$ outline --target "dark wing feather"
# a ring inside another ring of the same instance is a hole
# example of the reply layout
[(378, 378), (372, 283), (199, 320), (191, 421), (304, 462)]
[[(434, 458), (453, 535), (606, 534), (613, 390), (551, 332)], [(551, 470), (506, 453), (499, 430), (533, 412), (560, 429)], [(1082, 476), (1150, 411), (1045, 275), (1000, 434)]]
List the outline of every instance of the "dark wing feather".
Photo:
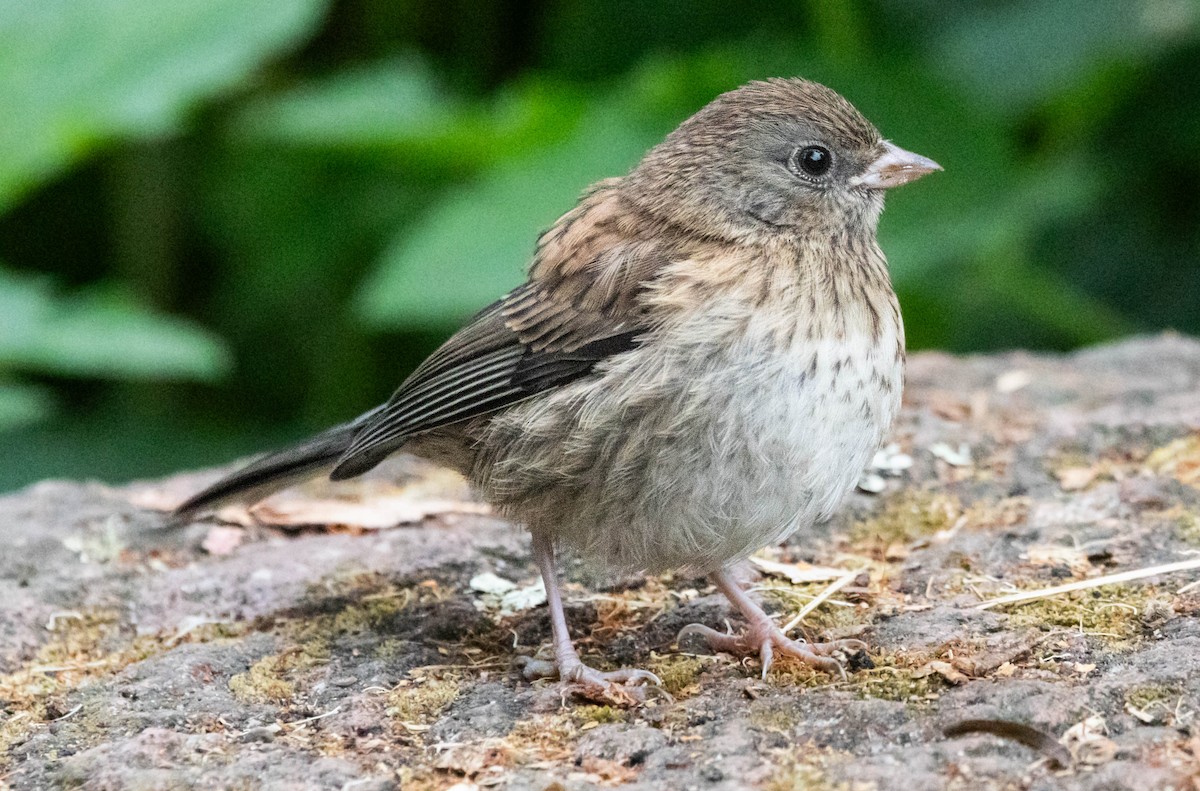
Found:
[(389, 400), (358, 432), (349, 448), (342, 455), (330, 476), (335, 480), (353, 477), (368, 470), (415, 435), (492, 412), (588, 374), (599, 361), (632, 348), (642, 328), (626, 329), (614, 323), (594, 327), (594, 340), (569, 350), (547, 345), (537, 350), (506, 322), (501, 308), (530, 288), (527, 284), (476, 317), (474, 321), (453, 337), (410, 376)]
[(615, 191), (602, 189), (590, 195), (541, 238), (529, 281), (487, 308), (418, 367), (389, 400), (364, 423), (330, 474), (335, 480), (353, 477), (369, 470), (413, 436), (492, 412), (588, 375), (599, 361), (631, 349), (648, 327), (640, 307), (639, 296), (652, 275), (674, 256), (664, 251), (662, 243), (630, 242), (622, 232)]

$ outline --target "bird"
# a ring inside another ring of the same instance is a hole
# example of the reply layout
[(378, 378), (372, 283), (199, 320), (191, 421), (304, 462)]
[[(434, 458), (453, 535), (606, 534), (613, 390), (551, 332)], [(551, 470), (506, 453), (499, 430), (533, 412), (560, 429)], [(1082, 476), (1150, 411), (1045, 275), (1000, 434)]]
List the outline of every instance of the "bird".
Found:
[(856, 639), (822, 643), (789, 638), (738, 583), (733, 567), (754, 552), (800, 533), (833, 515), (886, 435), (900, 408), (906, 354), (902, 318), (877, 230), (886, 191), (942, 169), (936, 162), (891, 143), (844, 97), (822, 84), (795, 77), (748, 82), (717, 97), (684, 121), (625, 175), (599, 181), (536, 240), (526, 281), (475, 315), (409, 375), (386, 403), (348, 422), (248, 464), (182, 503), (172, 517), (182, 522), (230, 503), (251, 503), (302, 480), (325, 474), (335, 482), (361, 475), (401, 451), (459, 470), (498, 512), (529, 531), (534, 561), (544, 582), (551, 625), (553, 660), (527, 659), (525, 676), (618, 691), (659, 683), (653, 672), (632, 667), (603, 672), (582, 662), (568, 631), (558, 574), (559, 556), (569, 550), (604, 572), (651, 573), (680, 569), (706, 574), (748, 622), (737, 636), (695, 623), (680, 633), (700, 636), (716, 650), (759, 656), (764, 678), (778, 653), (825, 671), (841, 672), (840, 652), (866, 648)]

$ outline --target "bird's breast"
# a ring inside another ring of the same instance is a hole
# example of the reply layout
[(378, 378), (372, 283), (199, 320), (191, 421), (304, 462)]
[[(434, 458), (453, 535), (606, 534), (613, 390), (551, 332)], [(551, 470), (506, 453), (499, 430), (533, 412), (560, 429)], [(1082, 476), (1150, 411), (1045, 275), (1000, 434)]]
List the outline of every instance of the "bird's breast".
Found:
[(601, 365), (593, 377), (513, 408), (492, 420), (479, 443), (488, 461), (476, 481), (489, 498), (535, 529), (550, 531), (600, 565), (628, 569), (715, 568), (829, 516), (852, 486), (893, 420), (899, 404), (902, 357), (897, 355), (898, 327), (885, 326), (879, 335), (871, 331), (815, 335), (795, 317), (719, 304), (661, 328), (634, 350)]
[[(879, 446), (899, 410), (903, 375), (901, 327), (889, 317), (876, 326), (844, 327), (834, 333), (827, 327), (812, 327), (803, 316), (758, 314), (748, 321), (740, 337), (721, 340), (709, 351), (707, 371), (697, 378), (702, 384), (681, 395), (680, 402), (687, 405), (699, 392), (708, 409), (692, 406), (694, 414), (707, 413), (699, 422), (706, 426), (714, 456), (720, 460), (706, 484), (732, 493), (728, 510), (746, 517), (761, 513), (760, 530), (776, 519), (778, 535), (830, 515), (853, 486), (867, 461)], [(694, 370), (706, 370), (698, 358), (691, 363)]]

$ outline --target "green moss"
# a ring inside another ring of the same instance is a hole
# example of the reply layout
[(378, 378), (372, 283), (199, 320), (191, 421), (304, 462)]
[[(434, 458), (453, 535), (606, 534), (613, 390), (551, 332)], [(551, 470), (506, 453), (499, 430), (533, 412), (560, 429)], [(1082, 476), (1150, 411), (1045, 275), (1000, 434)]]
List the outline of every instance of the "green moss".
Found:
[(328, 629), (337, 634), (345, 634), (379, 630), (394, 618), (406, 606), (406, 599), (399, 597), (380, 597), (366, 600), (347, 607), (335, 615)]
[(795, 763), (780, 767), (777, 771), (767, 782), (763, 791), (832, 791), (836, 788), (830, 784), (824, 773), (818, 767)]
[(231, 677), (229, 683), (230, 690), (239, 701), (246, 703), (287, 703), (296, 696), (298, 676), (308, 670), (326, 663), (329, 657), (329, 646), (324, 640), (314, 639), (275, 655), (264, 657), (251, 666), (249, 670)]
[(1056, 595), (1011, 606), (1008, 615), (1010, 625), (1021, 627), (1034, 627), (1047, 631), (1055, 629), (1079, 629), (1111, 644), (1124, 643), (1136, 637), (1141, 631), (1140, 615), (1156, 596), (1153, 587), (1138, 585), (1111, 585), (1088, 590)]
[(588, 723), (607, 724), (625, 722), (628, 718), (627, 712), (622, 709), (606, 705), (581, 705), (572, 710), (573, 719), (582, 726)]
[(919, 674), (910, 669), (878, 667), (872, 670), (856, 672), (851, 688), (859, 697), (915, 703), (926, 702), (947, 688), (948, 684), (938, 674)]
[(830, 759), (837, 755), (844, 761), (850, 758), (844, 754), (836, 754), (812, 744), (805, 744), (796, 751), (781, 755), (777, 754), (771, 758), (775, 771), (762, 787), (766, 791), (858, 791), (875, 788), (875, 784), (861, 784), (848, 781), (836, 782), (829, 779), (825, 766)]
[(281, 704), (289, 701), (295, 696), (295, 687), (289, 682), (278, 677), (271, 665), (264, 665), (260, 662), (244, 673), (237, 674), (230, 678), (228, 685), (230, 690), (236, 699), (244, 703), (272, 703)]
[[(167, 650), (164, 640), (154, 636), (140, 636), (122, 623), (119, 613), (113, 610), (85, 610), (68, 617), (59, 617), (53, 625), (51, 638), (30, 661), (9, 674), (0, 675), (0, 700), (5, 701), (6, 715), (0, 722), (0, 756), (8, 756), (9, 747), (25, 738), (34, 730), (63, 711), (66, 694), (94, 679), (117, 673), (130, 664)], [(0, 758), (0, 766), (7, 766), (7, 758)]]
[(780, 705), (771, 701), (757, 700), (751, 704), (747, 713), (747, 718), (751, 725), (762, 730), (783, 734), (790, 734), (800, 722), (800, 717), (794, 707), (787, 704)]
[[(828, 631), (844, 631), (871, 621), (873, 614), (871, 608), (826, 602), (806, 615), (800, 629), (809, 631), (800, 633), (807, 639), (819, 638), (822, 633)], [(797, 612), (829, 587), (829, 582), (791, 584), (781, 581), (772, 581), (771, 587), (762, 589), (761, 593), (764, 599), (774, 602), (776, 610), (785, 613), (781, 620), (790, 620), (790, 614)], [(836, 594), (831, 598), (838, 599)], [(792, 637), (798, 636), (793, 632)]]
[(677, 654), (662, 656), (655, 655), (646, 668), (654, 673), (661, 679), (663, 689), (675, 696), (680, 696), (696, 687), (705, 663), (703, 659)]
[(790, 657), (777, 657), (767, 677), (767, 682), (780, 686), (788, 686), (809, 688), (813, 687), (828, 686), (831, 682), (831, 675), (808, 664)]
[(1200, 515), (1190, 511), (1182, 510), (1175, 524), (1175, 533), (1182, 541), (1194, 545), (1200, 545)]
[(390, 660), (405, 655), (411, 651), (411, 646), (408, 642), (392, 638), (389, 638), (378, 644), (373, 650), (373, 654), (376, 658), (384, 660)]
[(1125, 703), (1129, 706), (1144, 711), (1157, 707), (1172, 709), (1182, 693), (1178, 687), (1167, 685), (1140, 685), (1127, 690), (1124, 695)]
[(961, 504), (956, 497), (942, 493), (919, 490), (908, 490), (886, 501), (883, 512), (874, 518), (859, 522), (849, 531), (852, 543), (880, 552), (897, 543), (909, 543), (919, 538), (931, 535), (951, 527), (963, 512)]
[(403, 683), (388, 693), (386, 714), (394, 719), (407, 724), (426, 725), (434, 721), (460, 694), (462, 682), (457, 676), (447, 674), (441, 677), (425, 677), (411, 683)]
[(1195, 433), (1174, 441), (1157, 449), (1146, 458), (1145, 466), (1161, 474), (1169, 475), (1185, 484), (1200, 488), (1200, 433)]

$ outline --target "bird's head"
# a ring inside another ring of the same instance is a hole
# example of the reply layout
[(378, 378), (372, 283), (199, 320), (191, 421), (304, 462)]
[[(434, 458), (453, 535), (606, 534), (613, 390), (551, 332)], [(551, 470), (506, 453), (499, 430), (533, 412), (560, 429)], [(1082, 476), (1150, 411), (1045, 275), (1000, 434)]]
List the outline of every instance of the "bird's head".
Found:
[(931, 160), (904, 150), (883, 139), (875, 127), (838, 93), (820, 84), (800, 79), (772, 79), (748, 84), (720, 96), (684, 122), (648, 154), (625, 180), (626, 195), (652, 214), (692, 231), (739, 241), (775, 234), (824, 234), (837, 230), (873, 234), (882, 208), (884, 189), (902, 185), (941, 167)]

